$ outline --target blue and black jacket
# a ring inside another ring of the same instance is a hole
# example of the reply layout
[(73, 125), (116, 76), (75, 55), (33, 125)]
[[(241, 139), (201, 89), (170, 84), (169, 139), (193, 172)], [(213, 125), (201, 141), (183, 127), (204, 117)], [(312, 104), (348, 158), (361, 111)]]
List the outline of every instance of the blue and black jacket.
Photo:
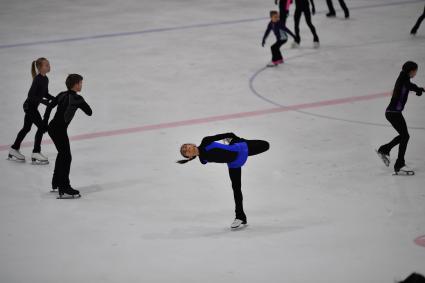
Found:
[[(239, 168), (243, 166), (247, 160), (248, 156), (248, 147), (246, 142), (232, 133), (227, 133), (223, 134), (219, 134), (214, 136), (209, 136), (204, 138), (199, 146), (199, 159), (202, 164), (207, 164), (208, 162), (221, 163), (227, 163), (229, 168)], [(232, 140), (230, 144), (228, 145), (217, 142), (218, 140), (222, 140), (227, 138), (231, 138)]]

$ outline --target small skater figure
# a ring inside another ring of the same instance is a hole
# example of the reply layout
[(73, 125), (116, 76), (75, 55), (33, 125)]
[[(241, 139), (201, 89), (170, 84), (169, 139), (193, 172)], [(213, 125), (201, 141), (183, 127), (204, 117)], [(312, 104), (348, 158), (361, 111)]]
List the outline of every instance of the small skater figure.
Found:
[[(259, 140), (246, 140), (237, 136), (232, 133), (226, 133), (213, 136), (204, 137), (199, 147), (194, 144), (183, 144), (181, 147), (180, 152), (186, 159), (178, 161), (178, 163), (183, 164), (196, 158), (199, 157), (201, 164), (207, 164), (208, 162), (223, 163), (227, 163), (231, 182), (234, 194), (235, 208), (235, 212), (236, 216), (234, 221), (231, 225), (232, 230), (244, 224), (247, 224), (247, 218), (243, 208), (243, 197), (241, 189), (241, 169), (247, 160), (249, 156), (257, 155), (266, 151), (269, 149), (269, 144), (267, 141)], [(216, 141), (226, 139), (229, 144), (227, 145)]]
[[(334, 8), (332, 0), (327, 0), (328, 10), (329, 8), (329, 13), (326, 14), (327, 17), (336, 17), (336, 13)], [(344, 12), (345, 17), (347, 20), (350, 16), (349, 10), (348, 9), (344, 1), (345, 0), (339, 0), (339, 3)]]
[(79, 191), (72, 188), (69, 181), (70, 168), (72, 159), (69, 140), (67, 132), (68, 127), (77, 110), (80, 109), (90, 117), (92, 114), (92, 110), (81, 95), (76, 94), (82, 90), (83, 76), (76, 74), (70, 74), (66, 80), (67, 91), (61, 92), (48, 106), (45, 114), (44, 119), (47, 122), (53, 108), (57, 106), (57, 110), (54, 117), (48, 127), (48, 132), (58, 151), (52, 181), (52, 191), (59, 189), (59, 198), (69, 198), (80, 197)]
[(315, 9), (314, 1), (310, 0), (312, 7), (312, 12), (310, 14), (310, 9), (309, 0), (295, 0), (296, 10), (295, 8), (294, 19), (295, 29), (294, 27), (295, 35), (295, 40), (293, 44), (294, 49), (295, 48), (299, 46), (301, 40), (299, 26), (301, 16), (303, 13), (306, 21), (306, 22), (310, 29), (313, 35), (313, 43), (315, 48), (318, 48), (320, 44), (319, 42), (319, 38), (316, 32), (316, 30), (313, 24), (312, 25), (311, 14), (315, 15), (316, 10)]
[(417, 31), (419, 28), (422, 22), (425, 18), (425, 7), (424, 5), (424, 10), (421, 16), (420, 16), (415, 24), (412, 29), (411, 32), (412, 35), (416, 35)]
[(279, 13), (276, 11), (270, 11), (270, 16), (271, 20), (268, 25), (263, 37), (262, 46), (264, 47), (266, 40), (268, 36), (272, 30), (275, 35), (277, 40), (271, 47), (272, 59), (271, 63), (266, 66), (272, 67), (283, 63), (284, 60), (280, 51), (280, 47), (287, 42), (288, 38), (287, 33), (291, 35), (295, 40), (296, 38), (294, 34), (284, 25), (282, 21), (279, 20)]
[(415, 91), (417, 96), (421, 96), (425, 90), (410, 82), (410, 79), (415, 77), (417, 72), (418, 66), (415, 62), (409, 61), (403, 65), (402, 70), (396, 81), (391, 100), (386, 110), (385, 115), (387, 119), (398, 133), (399, 135), (390, 142), (379, 147), (377, 153), (387, 167), (390, 165), (390, 150), (397, 145), (399, 145), (398, 157), (394, 166), (394, 170), (395, 174), (402, 174), (413, 175), (414, 171), (407, 166), (404, 159), (407, 146), (410, 137), (408, 131), (407, 125), (402, 113), (407, 102), (409, 91)]
[(23, 140), (30, 131), (33, 123), (38, 127), (35, 137), (33, 152), (31, 157), (33, 164), (48, 164), (48, 158), (41, 153), (41, 143), (43, 134), (47, 131), (47, 125), (44, 124), (41, 116), (38, 110), (39, 103), (47, 105), (54, 97), (49, 94), (48, 87), (49, 81), (46, 74), (50, 72), (50, 62), (45, 58), (39, 58), (31, 63), (31, 72), (33, 79), (32, 84), (28, 93), (28, 96), (23, 105), (23, 107), (25, 114), (23, 127), (19, 132), (14, 142), (9, 151), (8, 155), (9, 159), (25, 162), (25, 156), (20, 151), (20, 147)]
[(291, 0), (275, 0), (275, 4), (279, 6), (280, 19), (283, 23), (284, 26), (286, 26), (286, 21), (289, 14), (290, 5), (291, 5), (293, 1)]

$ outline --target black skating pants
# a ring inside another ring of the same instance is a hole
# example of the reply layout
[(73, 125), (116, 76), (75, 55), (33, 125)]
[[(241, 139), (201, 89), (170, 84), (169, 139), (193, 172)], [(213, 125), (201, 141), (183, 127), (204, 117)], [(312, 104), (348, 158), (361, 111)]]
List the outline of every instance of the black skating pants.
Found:
[(416, 33), (422, 22), (425, 18), (425, 7), (424, 5), (424, 10), (422, 15), (420, 16), (412, 29), (411, 33), (412, 31), (412, 33)]
[(405, 120), (401, 112), (386, 112), (385, 117), (391, 124), (398, 133), (399, 135), (397, 136), (387, 144), (383, 145), (379, 148), (379, 152), (381, 152), (389, 155), (392, 148), (399, 145), (399, 149), (398, 156), (397, 160), (394, 166), (395, 172), (405, 165), (405, 159), (404, 159), (407, 147), (408, 142), (410, 137), (408, 131), (407, 125)]
[(26, 136), (30, 131), (33, 123), (38, 127), (37, 131), (35, 135), (33, 152), (38, 154), (41, 150), (41, 143), (43, 135), (45, 131), (45, 127), (42, 119), (40, 114), (36, 108), (30, 108), (25, 111), (24, 123), (23, 127), (19, 132), (12, 146), (10, 146), (14, 149), (19, 150), (22, 142)]
[[(241, 189), (241, 168), (229, 168), (229, 175), (231, 180), (233, 192), (234, 193), (235, 209), (236, 218), (245, 221), (247, 220), (243, 207), (243, 197)], [(259, 140), (242, 140), (247, 143), (248, 147), (248, 152), (249, 156), (257, 155), (266, 151), (269, 149), (269, 144), (267, 141)]]
[(58, 152), (57, 159), (56, 157), (54, 172), (52, 180), (52, 187), (55, 188), (59, 187), (65, 189), (70, 187), (70, 182), (69, 177), (71, 165), (72, 157), (71, 153), (69, 140), (66, 126), (58, 126), (50, 123), (48, 132)]
[(286, 43), (286, 40), (279, 40), (275, 42), (271, 47), (272, 58), (272, 62), (278, 61), (283, 59), (282, 55), (280, 51), (281, 46)]
[[(349, 11), (344, 1), (345, 0), (339, 0), (339, 3), (344, 12), (345, 16), (349, 16)], [(327, 0), (328, 10), (329, 8), (329, 13), (334, 14), (336, 13), (334, 8), (332, 0)]]
[(306, 22), (312, 33), (313, 34), (314, 42), (318, 42), (319, 38), (316, 32), (316, 30), (313, 24), (312, 23), (310, 9), (309, 5), (308, 4), (307, 7), (303, 7), (301, 8), (297, 7), (294, 14), (295, 34), (297, 43), (300, 43), (300, 34), (299, 25), (301, 16), (304, 12), (304, 15)]

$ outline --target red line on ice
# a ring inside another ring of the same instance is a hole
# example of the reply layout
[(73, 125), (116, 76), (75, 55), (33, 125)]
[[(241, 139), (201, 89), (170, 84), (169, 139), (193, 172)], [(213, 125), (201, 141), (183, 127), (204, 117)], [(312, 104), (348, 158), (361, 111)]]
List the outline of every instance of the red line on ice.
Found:
[[(81, 134), (70, 137), (71, 141), (85, 140), (111, 136), (115, 136), (148, 131), (171, 128), (207, 123), (235, 119), (266, 115), (269, 114), (296, 110), (321, 107), (342, 104), (350, 103), (375, 99), (388, 96), (391, 94), (385, 91), (385, 93), (381, 93), (335, 99), (299, 104), (282, 107), (276, 107), (260, 110), (250, 111), (235, 113), (185, 120), (161, 123), (121, 129), (96, 132)], [(21, 147), (29, 147), (33, 145), (33, 141), (32, 141), (22, 143)], [(4, 151), (9, 149), (10, 145), (0, 145), (0, 151)], [(42, 144), (52, 144), (52, 140), (44, 140)]]

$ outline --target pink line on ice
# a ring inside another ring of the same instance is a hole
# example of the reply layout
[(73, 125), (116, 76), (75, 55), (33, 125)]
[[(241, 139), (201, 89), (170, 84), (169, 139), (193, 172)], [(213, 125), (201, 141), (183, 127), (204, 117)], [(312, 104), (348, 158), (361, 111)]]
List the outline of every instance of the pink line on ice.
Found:
[[(71, 142), (72, 141), (86, 140), (111, 136), (116, 136), (148, 131), (179, 127), (213, 122), (251, 117), (296, 110), (311, 108), (315, 108), (350, 103), (375, 99), (388, 96), (391, 94), (385, 91), (385, 93), (381, 93), (335, 99), (299, 104), (282, 107), (276, 107), (260, 110), (250, 111), (235, 113), (185, 120), (168, 122), (121, 129), (96, 132), (81, 134), (70, 137)], [(21, 143), (21, 147), (29, 147), (33, 145), (33, 141)], [(4, 151), (9, 149), (10, 145), (0, 145), (0, 151)], [(44, 140), (42, 144), (52, 144), (52, 140)]]
[(414, 242), (418, 245), (424, 247), (425, 247), (425, 235), (424, 235), (422, 236), (421, 236), (417, 238), (416, 238)]

